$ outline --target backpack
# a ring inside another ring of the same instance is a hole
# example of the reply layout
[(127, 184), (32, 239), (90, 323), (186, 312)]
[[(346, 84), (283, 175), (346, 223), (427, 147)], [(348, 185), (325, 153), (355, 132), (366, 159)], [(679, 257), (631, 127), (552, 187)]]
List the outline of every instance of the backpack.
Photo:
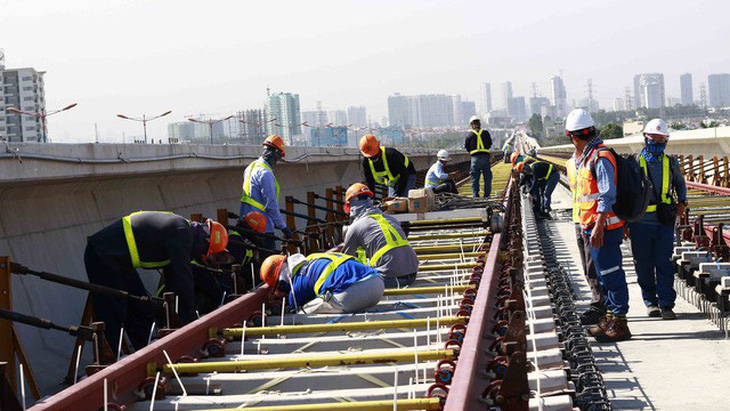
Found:
[(613, 156), (616, 163), (617, 186), (616, 201), (612, 207), (612, 210), (617, 217), (627, 222), (632, 222), (637, 221), (643, 217), (649, 204), (652, 187), (648, 177), (644, 172), (639, 163), (632, 157), (627, 158), (620, 155), (612, 148), (606, 147), (602, 147), (597, 151), (609, 151)]

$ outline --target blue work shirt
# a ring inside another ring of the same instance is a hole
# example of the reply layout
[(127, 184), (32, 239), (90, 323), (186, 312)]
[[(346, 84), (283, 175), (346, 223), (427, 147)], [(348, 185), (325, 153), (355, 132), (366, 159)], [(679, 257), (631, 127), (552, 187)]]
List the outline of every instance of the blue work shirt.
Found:
[[(273, 233), (275, 228), (282, 229), (286, 226), (285, 221), (279, 210), (280, 210), (276, 195), (276, 180), (274, 174), (265, 167), (256, 167), (252, 172), (251, 178), (250, 197), (254, 200), (265, 206), (265, 212), (261, 213), (267, 218), (266, 233)], [(241, 202), (240, 215), (242, 217), (249, 212), (254, 211), (262, 211), (247, 203)], [(268, 164), (262, 157), (256, 161), (262, 161), (268, 165)]]
[(441, 161), (438, 161), (432, 165), (429, 169), (427, 173), (425, 181), (426, 181), (425, 186), (429, 187), (428, 181), (437, 182), (438, 185), (448, 178), (448, 173), (445, 173), (443, 169), (445, 167)]
[(327, 266), (332, 263), (329, 259), (323, 258), (319, 258), (312, 261), (305, 262), (292, 278), (293, 287), (289, 295), (289, 306), (292, 310), (296, 309), (295, 302), (300, 307), (329, 291), (332, 295), (342, 292), (351, 285), (371, 276), (376, 276), (380, 274), (373, 268), (365, 265), (353, 259), (346, 261), (334, 270), (324, 283), (320, 290), (319, 294), (315, 294), (314, 287), (320, 276)]

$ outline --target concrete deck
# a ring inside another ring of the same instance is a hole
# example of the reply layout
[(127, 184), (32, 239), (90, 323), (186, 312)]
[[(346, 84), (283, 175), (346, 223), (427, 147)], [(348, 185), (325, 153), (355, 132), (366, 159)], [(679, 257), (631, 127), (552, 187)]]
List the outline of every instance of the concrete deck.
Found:
[[(623, 244), (625, 270), (629, 286), (630, 300), (629, 325), (634, 337), (629, 341), (612, 344), (592, 344), (597, 363), (601, 369), (614, 409), (627, 410), (726, 410), (730, 408), (727, 392), (730, 385), (730, 341), (724, 339), (723, 334), (692, 305), (678, 296), (675, 309), (679, 319), (672, 321), (665, 321), (647, 316), (633, 266), (629, 241)], [(559, 185), (553, 197), (554, 208), (561, 217), (550, 222), (559, 259), (575, 280), (576, 292), (583, 298), (580, 302), (581, 309), (586, 308), (590, 298), (590, 291), (584, 278), (580, 263), (573, 225), (565, 205), (569, 199), (568, 190)]]

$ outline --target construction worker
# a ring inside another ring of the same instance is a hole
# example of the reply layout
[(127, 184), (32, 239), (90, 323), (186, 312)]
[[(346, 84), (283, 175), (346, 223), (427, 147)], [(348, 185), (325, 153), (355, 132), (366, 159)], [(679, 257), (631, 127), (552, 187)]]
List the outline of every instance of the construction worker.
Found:
[(407, 237), (397, 220), (391, 216), (383, 214), (381, 210), (373, 205), (373, 193), (365, 184), (357, 183), (350, 186), (346, 192), (345, 201), (345, 210), (353, 220), (352, 224), (347, 228), (341, 251), (346, 254), (358, 257), (358, 250), (363, 249), (370, 266), (374, 267), (384, 279), (385, 286), (389, 288), (398, 288), (407, 286), (413, 283), (416, 279), (419, 261), (415, 252), (408, 242)]
[(503, 149), (504, 155), (503, 160), (504, 158), (504, 163), (509, 163), (510, 161), (510, 157), (514, 149), (514, 142), (515, 136), (514, 134), (508, 138), (503, 145)]
[[(87, 274), (91, 283), (123, 290), (135, 295), (148, 295), (136, 268), (163, 269), (167, 291), (173, 292), (178, 296), (177, 313), (183, 324), (194, 320), (194, 283), (191, 260), (197, 259), (204, 261), (211, 255), (225, 251), (228, 241), (226, 229), (217, 222), (208, 219), (204, 223), (192, 222), (175, 214), (166, 212), (140, 211), (124, 217), (89, 237), (84, 257)], [(146, 345), (149, 337), (153, 314), (149, 306), (142, 307), (117, 299), (106, 298), (99, 294), (91, 293), (96, 318), (106, 323), (106, 336), (110, 342), (118, 341), (120, 329), (123, 325), (134, 347), (140, 349)]]
[(471, 165), (470, 169), (473, 198), (479, 198), (479, 187), (480, 179), (483, 175), (484, 181), (484, 198), (488, 198), (491, 193), (492, 176), (490, 155), (489, 151), (492, 145), (491, 137), (488, 131), (481, 129), (480, 119), (476, 116), (471, 116), (470, 123), (471, 130), (466, 137), (464, 146), (466, 150), (471, 156)]
[(416, 179), (416, 171), (414, 165), (407, 156), (401, 153), (396, 149), (391, 147), (382, 147), (374, 135), (368, 134), (360, 138), (359, 148), (364, 157), (363, 164), (364, 175), (368, 187), (375, 187), (375, 183), (388, 186), (389, 194), (390, 197), (408, 197), (408, 191), (414, 188)]
[(533, 204), (538, 217), (550, 219), (551, 203), (551, 199), (552, 193), (559, 181), (559, 171), (552, 166), (549, 162), (539, 161), (532, 162), (524, 161), (517, 164), (517, 171), (529, 176), (529, 191), (533, 199)]
[(459, 173), (456, 171), (449, 173), (444, 172), (444, 166), (449, 162), (449, 155), (447, 150), (441, 149), (437, 154), (437, 160), (429, 169), (426, 175), (425, 182), (425, 188), (431, 188), (434, 193), (450, 193), (457, 194), (458, 192), (455, 182), (453, 178)]
[[(243, 230), (229, 230), (230, 239), (228, 248), (230, 253), (234, 258), (234, 264), (241, 264), (241, 271), (242, 281), (247, 290), (253, 288), (257, 285), (255, 271), (259, 267), (261, 260), (254, 259), (254, 251), (259, 250), (259, 258), (263, 260), (262, 255), (268, 257), (269, 253), (261, 251), (261, 237), (252, 233), (248, 234)], [(248, 213), (239, 220), (238, 227), (247, 228), (259, 234), (263, 234), (266, 232), (267, 220), (265, 216), (256, 210)]]
[[(280, 229), (285, 238), (291, 238), (292, 230), (286, 226), (285, 221), (280, 212), (278, 201), (280, 190), (279, 184), (273, 172), (273, 168), (281, 158), (285, 157), (285, 145), (283, 139), (277, 135), (269, 135), (263, 143), (264, 151), (260, 157), (248, 165), (244, 172), (241, 202), (240, 215), (243, 216), (252, 211), (259, 211), (267, 217), (266, 232), (273, 234), (275, 228)], [(259, 239), (261, 247), (269, 249), (276, 249), (276, 240), (271, 237)]]
[(580, 219), (580, 210), (578, 199), (580, 196), (580, 191), (577, 185), (578, 181), (576, 167), (576, 157), (580, 157), (582, 153), (576, 149), (566, 164), (567, 175), (572, 196), (572, 222), (573, 220), (577, 244), (584, 275), (591, 291), (591, 301), (588, 309), (581, 314), (580, 318), (582, 325), (594, 325), (598, 323), (601, 318), (605, 316), (606, 312), (605, 300), (599, 278), (597, 277), (595, 265), (592, 258), (590, 242), (581, 228)]
[(288, 256), (278, 255), (269, 256), (262, 265), (260, 276), (262, 281), (266, 282), (273, 291), (275, 300), (288, 296), (290, 310), (308, 313), (349, 313), (362, 311), (376, 305), (382, 297), (384, 290), (383, 280), (375, 269), (362, 264), (352, 256), (340, 253), (315, 253), (306, 257), (299, 253)]
[(631, 333), (628, 327), (626, 316), (629, 307), (628, 298), (628, 289), (622, 263), (621, 243), (623, 239), (623, 229), (625, 222), (617, 217), (612, 211), (612, 206), (616, 202), (617, 182), (617, 161), (603, 143), (595, 127), (595, 123), (589, 113), (582, 109), (576, 109), (570, 112), (566, 120), (566, 134), (580, 154), (575, 164), (580, 195), (577, 200), (580, 211), (579, 216), (582, 228), (590, 242), (592, 255), (606, 298), (607, 314), (596, 326), (588, 331), (600, 342), (612, 342), (630, 339)]
[[(664, 153), (670, 134), (666, 123), (660, 119), (653, 119), (647, 123), (643, 131), (645, 145), (640, 154), (636, 155), (636, 159), (652, 183), (650, 203), (643, 217), (638, 221), (629, 224), (629, 232), (638, 282), (641, 288), (643, 299), (650, 317), (660, 317), (666, 320), (676, 319), (676, 315), (673, 311), (676, 295), (673, 285), (674, 281), (674, 269), (671, 258), (673, 250), (675, 217), (683, 214), (686, 208), (687, 194), (686, 184), (677, 159)], [(676, 192), (677, 202), (673, 199), (672, 192)]]

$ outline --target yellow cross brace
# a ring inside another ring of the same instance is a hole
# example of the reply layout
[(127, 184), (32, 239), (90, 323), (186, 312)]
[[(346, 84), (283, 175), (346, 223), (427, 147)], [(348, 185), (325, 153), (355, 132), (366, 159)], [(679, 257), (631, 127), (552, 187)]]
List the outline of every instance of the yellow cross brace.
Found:
[(485, 230), (480, 231), (470, 232), (443, 233), (435, 234), (417, 235), (413, 235), (408, 237), (408, 241), (416, 241), (438, 239), (464, 238), (473, 237), (481, 237), (485, 236), (490, 233)]
[[(372, 401), (342, 402), (325, 403), (305, 404), (271, 406), (253, 407), (247, 407), (246, 410), (253, 411), (317, 411), (331, 409), (354, 411), (390, 411), (394, 409), (394, 404), (392, 400), (376, 400)], [(398, 411), (411, 410), (426, 410), (433, 411), (442, 409), (441, 399), (435, 397), (430, 398), (400, 399), (396, 400), (396, 407)], [(210, 409), (202, 411), (239, 411), (239, 408), (228, 408), (226, 409)]]
[[(464, 244), (463, 246), (459, 244), (449, 244), (447, 245), (425, 246), (416, 246), (412, 247), (417, 254), (422, 254), (432, 252), (449, 252), (447, 251), (459, 252), (463, 250), (470, 250), (474, 248), (474, 244)], [(490, 244), (486, 243), (482, 247), (485, 253), (488, 248)]]
[(446, 271), (456, 269), (465, 269), (472, 268), (483, 263), (480, 264), (474, 261), (474, 262), (447, 264), (422, 265), (418, 269), (419, 272), (438, 271)]
[(459, 252), (453, 253), (429, 254), (419, 256), (419, 261), (426, 261), (442, 259), (457, 259), (462, 257), (462, 254), (466, 258), (477, 257), (486, 253), (482, 251), (483, 252), (464, 252), (463, 254)]
[(462, 218), (440, 219), (423, 220), (419, 220), (409, 221), (411, 226), (427, 225), (438, 224), (448, 224), (463, 223), (478, 222), (482, 222), (482, 217), (460, 217)]
[[(412, 287), (396, 289), (386, 289), (384, 293), (385, 296), (402, 295), (429, 294), (434, 294), (443, 293), (445, 289), (445, 286), (429, 286), (425, 287)], [(459, 293), (464, 291), (467, 289), (472, 289), (476, 287), (472, 283), (467, 285), (457, 285), (452, 288), (455, 293)], [(449, 290), (452, 289), (449, 285)]]

